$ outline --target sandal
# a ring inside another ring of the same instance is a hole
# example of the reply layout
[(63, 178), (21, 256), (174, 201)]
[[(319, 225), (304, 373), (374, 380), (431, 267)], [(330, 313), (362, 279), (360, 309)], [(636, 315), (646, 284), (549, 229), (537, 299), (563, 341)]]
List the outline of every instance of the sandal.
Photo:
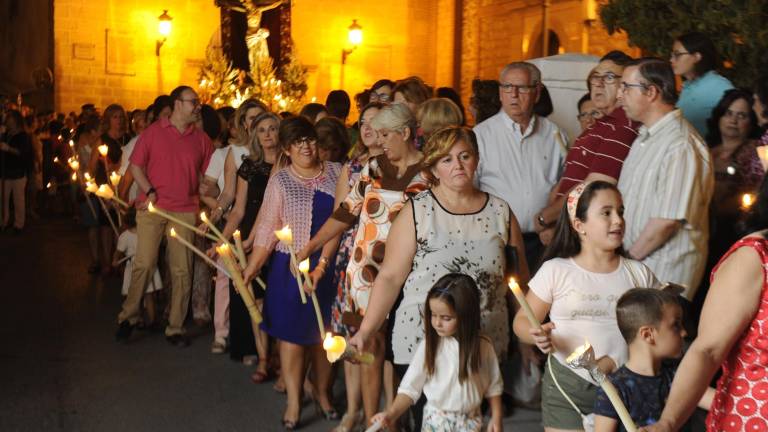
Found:
[(362, 424), (364, 415), (362, 411), (359, 411), (355, 413), (349, 412), (345, 413), (342, 417), (339, 424), (330, 431), (332, 432), (351, 432), (357, 430)]
[[(259, 370), (257, 365), (257, 369), (252, 373), (250, 377), (252, 381), (256, 384), (260, 384), (271, 379), (271, 374), (268, 368), (264, 371)], [(259, 361), (258, 364), (259, 366), (266, 365), (266, 361)]]

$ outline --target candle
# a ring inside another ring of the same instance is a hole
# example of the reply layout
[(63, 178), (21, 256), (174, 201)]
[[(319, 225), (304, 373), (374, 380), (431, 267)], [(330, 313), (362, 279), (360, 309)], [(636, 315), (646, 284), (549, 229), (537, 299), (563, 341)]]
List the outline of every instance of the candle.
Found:
[(97, 189), (98, 191), (98, 187), (95, 183), (90, 181), (86, 181), (86, 191), (92, 193), (96, 193)]
[(244, 251), (242, 241), (241, 234), (239, 230), (234, 230), (233, 237), (235, 241), (236, 251), (238, 259), (242, 268), (245, 268), (247, 265), (247, 260)]
[(231, 278), (229, 272), (225, 269), (220, 266), (203, 252), (185, 239), (181, 237), (179, 237), (174, 227), (170, 229), (169, 235), (174, 239), (178, 241), (189, 249), (201, 258), (208, 264), (216, 268), (228, 277)]
[(383, 427), (383, 423), (381, 422), (376, 422), (373, 424), (364, 431), (366, 432), (378, 432)]
[(636, 432), (637, 428), (619, 394), (616, 388), (601, 370), (597, 366), (594, 350), (587, 340), (584, 345), (578, 347), (567, 357), (566, 362), (570, 367), (576, 369), (581, 368), (586, 369), (593, 380), (599, 384), (609, 399), (625, 428), (629, 432)]
[(277, 238), (286, 245), (289, 251), (290, 259), (290, 265), (297, 280), (302, 304), (306, 304), (306, 297), (304, 293), (301, 272), (296, 272), (297, 260), (293, 246), (293, 239), (292, 232), (288, 224), (280, 230), (274, 232)]
[(79, 161), (78, 161), (75, 159), (74, 159), (69, 162), (69, 164), (70, 168), (74, 171), (77, 171), (79, 168)]
[(521, 307), (525, 314), (532, 328), (536, 328), (541, 329), (541, 324), (531, 309), (519, 285), (514, 278), (510, 278), (508, 285)]
[(103, 144), (98, 146), (98, 151), (102, 157), (106, 157), (108, 153), (108, 146), (105, 144)]
[(357, 352), (353, 347), (349, 347), (345, 339), (341, 336), (334, 336), (330, 333), (327, 333), (323, 342), (323, 347), (326, 352), (327, 358), (330, 363), (333, 363), (341, 359), (345, 359), (349, 358), (361, 363), (370, 364), (373, 362), (374, 358), (372, 354), (363, 352), (364, 353)]
[(764, 146), (760, 146), (756, 147), (756, 150), (765, 171), (768, 171), (768, 145), (762, 145)]
[(55, 163), (59, 163), (59, 159), (58, 157), (54, 157), (53, 162)]
[(304, 275), (304, 278), (312, 289), (311, 297), (313, 304), (318, 324), (319, 329), (319, 333), (321, 337), (324, 333), (324, 324), (318, 301), (314, 289), (314, 284), (312, 280), (308, 275), (309, 269), (309, 259), (306, 259), (299, 264), (299, 268), (300, 272)]
[(78, 178), (77, 173), (78, 172), (73, 172), (71, 177), (72, 181), (77, 181)]
[(204, 236), (216, 242), (220, 240), (212, 235), (203, 232), (196, 227), (181, 220), (165, 212), (158, 208), (151, 202), (149, 202), (148, 207), (148, 211), (158, 215), (178, 224), (179, 225), (191, 230), (198, 235)]
[(217, 238), (218, 236), (219, 241), (226, 244), (229, 244), (228, 240), (224, 237), (221, 231), (217, 229), (215, 225), (208, 219), (206, 214), (203, 212), (200, 213), (200, 218), (206, 225)]
[(752, 206), (754, 203), (755, 199), (754, 195), (749, 193), (746, 193), (742, 195), (741, 200), (741, 206), (742, 210), (746, 211), (750, 210)]
[(226, 266), (230, 271), (233, 284), (240, 295), (249, 312), (253, 323), (258, 324), (262, 321), (262, 317), (256, 306), (252, 291), (246, 286), (241, 271), (237, 268), (229, 245), (225, 243), (216, 248), (217, 253), (221, 256)]
[(127, 203), (116, 197), (113, 190), (106, 184), (101, 184), (95, 192), (96, 195), (104, 199), (113, 200), (119, 204), (125, 207), (129, 207)]
[[(112, 228), (116, 236), (119, 236), (119, 233), (117, 227), (114, 222), (110, 214), (110, 213), (101, 197), (97, 194), (97, 198), (108, 220), (108, 221)], [(94, 186), (95, 188), (95, 186), (94, 182), (90, 184)]]
[(109, 180), (110, 178), (110, 182), (114, 188), (117, 188), (119, 182), (121, 178), (121, 176), (114, 171), (110, 174)]
[(75, 145), (75, 144), (74, 140), (69, 139), (71, 140), (69, 140), (69, 145), (70, 147), (74, 147)]
[(87, 172), (85, 172), (84, 175), (84, 179), (88, 182), (90, 182), (92, 179), (91, 175)]

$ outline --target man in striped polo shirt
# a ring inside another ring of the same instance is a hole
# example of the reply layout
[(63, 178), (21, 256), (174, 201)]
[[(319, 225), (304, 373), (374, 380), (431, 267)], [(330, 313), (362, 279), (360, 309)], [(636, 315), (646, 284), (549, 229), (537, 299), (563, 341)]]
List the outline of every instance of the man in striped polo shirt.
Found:
[(629, 117), (642, 123), (622, 170), (618, 185), (623, 197), (626, 222), (624, 244), (629, 256), (646, 264), (662, 282), (673, 282), (686, 287), (685, 295), (689, 300), (693, 298), (703, 276), (707, 255), (709, 231), (709, 206), (714, 188), (713, 169), (709, 150), (696, 130), (675, 107), (677, 96), (674, 74), (669, 63), (660, 59), (649, 58), (636, 61), (625, 68), (622, 78), (620, 98)]
[(567, 156), (562, 177), (551, 195), (547, 206), (536, 215), (536, 229), (543, 244), (548, 244), (554, 232), (554, 226), (559, 216), (567, 193), (578, 183), (599, 180), (607, 181), (616, 184), (620, 175), (623, 163), (637, 134), (640, 124), (628, 118), (618, 99), (621, 77), (625, 66), (633, 59), (621, 51), (611, 51), (603, 57), (588, 78), (591, 100), (603, 116), (577, 138)]

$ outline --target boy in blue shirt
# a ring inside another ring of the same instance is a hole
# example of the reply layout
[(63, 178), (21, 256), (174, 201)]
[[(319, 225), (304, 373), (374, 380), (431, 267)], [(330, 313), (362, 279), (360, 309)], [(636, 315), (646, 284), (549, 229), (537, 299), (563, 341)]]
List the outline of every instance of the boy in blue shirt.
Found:
[[(621, 332), (629, 347), (629, 357), (628, 362), (609, 376), (610, 381), (615, 385), (634, 422), (639, 427), (654, 424), (662, 414), (682, 352), (683, 340), (686, 334), (682, 324), (683, 312), (676, 295), (669, 290), (663, 290), (644, 288), (635, 288), (624, 293), (617, 303), (617, 321)], [(595, 404), (595, 432), (608, 432), (625, 431), (615, 410), (604, 392), (599, 387)], [(699, 403), (699, 407), (709, 410), (715, 390), (710, 388)]]

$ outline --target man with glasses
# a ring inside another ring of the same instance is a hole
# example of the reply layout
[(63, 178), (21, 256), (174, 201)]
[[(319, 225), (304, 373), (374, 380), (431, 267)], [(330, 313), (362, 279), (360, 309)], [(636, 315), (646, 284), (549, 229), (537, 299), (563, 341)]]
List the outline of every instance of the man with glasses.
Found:
[(533, 112), (534, 106), (539, 98), (541, 83), (541, 73), (535, 65), (525, 62), (516, 62), (508, 65), (501, 72), (499, 82), (499, 94), (502, 106), (500, 112), (474, 127), (478, 142), (480, 159), (476, 177), (480, 189), (502, 198), (509, 204), (521, 227), (528, 265), (533, 273), (543, 251), (543, 247), (536, 232), (535, 213), (546, 205), (550, 191), (557, 182), (561, 171), (563, 156), (561, 146), (568, 141), (565, 135), (556, 124), (543, 117), (536, 116)]
[(713, 169), (709, 150), (695, 129), (675, 106), (677, 99), (674, 74), (668, 62), (659, 59), (648, 58), (635, 61), (625, 68), (622, 77), (620, 98), (630, 118), (643, 123), (625, 161), (618, 184), (625, 206), (625, 226), (624, 245), (630, 257), (642, 261), (651, 268), (660, 281), (677, 283), (686, 287), (685, 296), (692, 300), (703, 275), (707, 256), (709, 229), (708, 210), (714, 187)]
[[(140, 191), (137, 201), (137, 231), (138, 241), (129, 290), (118, 318), (119, 326), (116, 336), (117, 341), (127, 341), (138, 320), (141, 300), (149, 278), (156, 267), (158, 251), (162, 239), (173, 227), (178, 235), (191, 243), (193, 235), (191, 231), (156, 214), (147, 212), (149, 202), (179, 220), (194, 225), (198, 208), (198, 191), (200, 178), (209, 162), (213, 149), (210, 139), (203, 131), (194, 126), (200, 115), (200, 101), (192, 88), (180, 85), (170, 95), (173, 105), (171, 117), (160, 119), (142, 132), (131, 155), (129, 168)], [(183, 325), (186, 315), (190, 296), (191, 276), (191, 256), (185, 246), (169, 238), (167, 243), (172, 286), (169, 323), (165, 330), (166, 340), (174, 346), (189, 346), (189, 341), (185, 334)]]
[(554, 226), (560, 214), (565, 197), (572, 188), (579, 183), (601, 180), (616, 184), (620, 175), (623, 163), (637, 134), (640, 124), (628, 118), (618, 99), (621, 77), (625, 66), (633, 59), (621, 51), (611, 51), (603, 57), (587, 78), (590, 91), (590, 98), (601, 115), (589, 129), (583, 132), (575, 141), (566, 158), (563, 174), (556, 189), (556, 194), (550, 198), (550, 203), (535, 216), (536, 228), (543, 243), (548, 244), (554, 232)]

